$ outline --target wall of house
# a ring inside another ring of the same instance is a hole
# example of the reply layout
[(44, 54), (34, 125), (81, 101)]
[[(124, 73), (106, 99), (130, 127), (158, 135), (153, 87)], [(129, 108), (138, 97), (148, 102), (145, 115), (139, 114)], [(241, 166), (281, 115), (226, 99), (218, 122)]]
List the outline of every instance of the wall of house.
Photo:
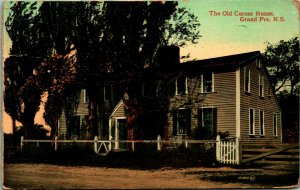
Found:
[[(84, 102), (84, 97), (85, 93), (83, 89), (80, 92), (80, 96), (78, 106), (76, 110), (74, 110), (72, 115), (76, 116), (80, 116), (80, 126), (82, 125), (82, 121), (85, 120), (85, 116), (88, 115), (88, 102)], [(63, 139), (66, 138), (70, 138), (68, 137), (68, 133), (67, 124), (68, 126), (66, 115), (64, 110), (59, 120), (59, 132), (58, 134), (59, 138)], [(81, 133), (85, 133), (84, 130), (86, 129), (81, 129), (80, 132)], [(84, 134), (80, 134), (80, 136), (84, 136)], [(83, 127), (85, 128), (85, 126), (81, 126)]]
[(188, 95), (176, 95), (171, 99), (170, 108), (170, 112), (168, 115), (168, 120), (169, 128), (168, 133), (169, 137), (172, 136), (173, 128), (173, 119), (172, 110), (184, 107), (190, 103), (191, 103), (191, 109), (192, 113), (191, 120), (191, 134), (195, 131), (198, 126), (198, 109), (206, 107), (217, 108), (217, 131), (225, 132), (228, 131), (231, 136), (235, 136), (236, 122), (236, 111), (235, 107), (236, 103), (236, 70), (233, 68), (224, 70), (214, 70), (214, 92), (210, 93), (201, 93), (201, 84), (200, 79), (201, 73), (188, 77)]
[[(240, 125), (241, 133), (241, 139), (244, 144), (250, 144), (254, 142), (267, 143), (281, 142), (281, 116), (280, 109), (275, 96), (272, 91), (270, 97), (268, 94), (268, 89), (270, 86), (266, 73), (266, 71), (263, 66), (259, 68), (257, 64), (257, 59), (253, 59), (250, 63), (244, 64), (240, 69), (240, 78), (241, 114), (241, 127)], [(249, 108), (253, 108), (255, 112), (255, 135), (249, 135)], [(250, 93), (245, 93), (245, 77), (244, 68), (246, 67), (250, 69)], [(259, 110), (264, 110), (264, 121), (265, 135), (263, 136), (260, 135), (260, 131)], [(264, 97), (259, 97), (259, 74), (263, 74), (264, 78)], [(277, 137), (274, 136), (273, 129), (273, 115), (275, 112), (277, 115), (277, 121), (278, 125), (277, 130)]]

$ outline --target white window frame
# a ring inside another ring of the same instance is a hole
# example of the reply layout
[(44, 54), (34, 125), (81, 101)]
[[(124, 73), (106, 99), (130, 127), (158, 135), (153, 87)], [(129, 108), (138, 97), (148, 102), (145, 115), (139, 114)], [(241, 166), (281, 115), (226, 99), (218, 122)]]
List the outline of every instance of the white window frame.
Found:
[(177, 122), (176, 126), (177, 130), (177, 135), (183, 135), (181, 136), (187, 135), (187, 125), (186, 128), (186, 133), (180, 133), (179, 130), (180, 132), (179, 127), (179, 121), (178, 120), (179, 116), (178, 118), (179, 114), (179, 110), (185, 110), (185, 113), (187, 113), (187, 108), (178, 108), (177, 111)]
[[(259, 95), (260, 97), (264, 97), (264, 78), (263, 74), (259, 74)], [(260, 87), (260, 86), (262, 86), (262, 91)]]
[(86, 103), (90, 103), (87, 101), (87, 93), (86, 89), (83, 89), (83, 103), (88, 104)]
[[(255, 135), (255, 109), (253, 108), (249, 108), (249, 135)], [(251, 124), (251, 110), (253, 110), (253, 118), (252, 116), (253, 120), (252, 127)], [(251, 128), (253, 128), (253, 133), (251, 133)]]
[[(250, 85), (251, 81), (251, 72), (249, 68), (245, 67), (244, 68), (244, 91), (250, 93), (251, 88), (250, 90), (251, 83)], [(246, 84), (247, 70), (249, 74), (248, 84)], [(246, 85), (248, 88), (248, 90), (246, 90)]]
[(214, 87), (215, 89), (214, 84), (214, 72), (211, 72), (212, 78), (212, 91), (210, 92), (204, 92), (204, 78), (202, 73), (201, 76), (201, 90), (200, 88), (201, 92), (202, 93), (211, 93), (215, 92)]
[[(272, 116), (273, 122), (273, 134), (276, 138), (278, 135), (278, 118), (277, 113), (273, 113), (273, 118)], [(274, 123), (275, 120), (276, 123)]]
[[(264, 111), (263, 110), (259, 110), (259, 126), (260, 136), (265, 136), (265, 120)], [(261, 116), (261, 112), (262, 114), (262, 119)], [(263, 130), (264, 131), (261, 130), (262, 128)]]
[(256, 58), (257, 67), (260, 68), (261, 68), (262, 64), (261, 66), (261, 59), (260, 58)]

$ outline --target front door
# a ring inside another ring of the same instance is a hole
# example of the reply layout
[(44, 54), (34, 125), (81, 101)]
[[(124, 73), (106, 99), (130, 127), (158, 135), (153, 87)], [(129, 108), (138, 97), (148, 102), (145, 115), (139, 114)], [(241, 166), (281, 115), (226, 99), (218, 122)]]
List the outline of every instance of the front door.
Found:
[[(120, 119), (116, 119), (115, 135), (115, 139), (118, 140), (127, 140), (127, 132), (126, 119), (122, 119), (124, 118)], [(125, 149), (126, 147), (126, 143), (122, 142), (117, 142), (115, 148), (118, 149)]]

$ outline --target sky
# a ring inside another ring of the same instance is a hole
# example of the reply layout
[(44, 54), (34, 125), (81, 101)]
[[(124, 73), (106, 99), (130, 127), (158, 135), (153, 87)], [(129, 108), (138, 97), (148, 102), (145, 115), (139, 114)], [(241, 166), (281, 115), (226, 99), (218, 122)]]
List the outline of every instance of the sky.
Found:
[[(181, 60), (182, 62), (195, 59), (204, 59), (259, 50), (263, 53), (266, 46), (266, 42), (276, 43), (282, 40), (287, 40), (299, 35), (299, 10), (300, 4), (298, 0), (210, 0), (179, 0), (179, 6), (188, 8), (193, 13), (197, 16), (201, 25), (199, 29), (202, 36), (199, 40), (197, 44), (187, 46), (180, 49), (181, 57), (190, 53), (190, 59)], [(5, 4), (2, 2), (2, 31), (1, 35), (2, 47), (2, 67), (3, 61), (9, 54), (9, 50), (11, 46), (11, 42), (4, 28), (4, 21), (8, 14)], [(3, 101), (2, 102), (2, 131), (9, 134), (12, 130), (10, 117), (4, 112)], [(42, 118), (43, 112), (42, 106), (36, 117), (36, 123), (45, 124)], [(278, 17), (278, 21), (274, 21), (274, 17)]]

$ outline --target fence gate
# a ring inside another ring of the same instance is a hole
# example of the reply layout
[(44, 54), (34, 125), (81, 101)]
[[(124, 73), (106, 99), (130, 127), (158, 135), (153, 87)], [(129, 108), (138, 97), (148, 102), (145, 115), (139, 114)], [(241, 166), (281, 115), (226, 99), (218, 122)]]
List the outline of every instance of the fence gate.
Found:
[(218, 162), (226, 164), (235, 164), (239, 165), (241, 162), (241, 152), (240, 141), (238, 137), (229, 139), (223, 139), (221, 140), (219, 135), (217, 136), (216, 149), (216, 158)]

